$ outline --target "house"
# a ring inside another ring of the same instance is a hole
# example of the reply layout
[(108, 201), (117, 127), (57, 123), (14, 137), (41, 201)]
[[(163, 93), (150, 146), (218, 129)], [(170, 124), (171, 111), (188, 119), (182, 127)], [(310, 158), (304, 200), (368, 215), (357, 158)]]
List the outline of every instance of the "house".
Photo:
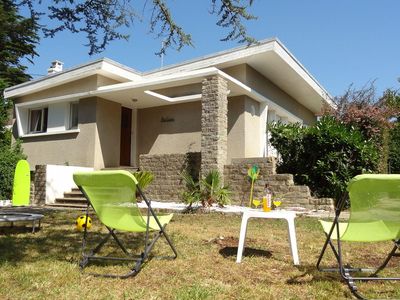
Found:
[(13, 134), (15, 138), (21, 138), (24, 151), (31, 165), (63, 164), (100, 169), (111, 167), (144, 165), (167, 169), (157, 164), (172, 162), (170, 158), (188, 153), (201, 153), (201, 172), (217, 169), (224, 173), (224, 167), (236, 159), (273, 156), (274, 152), (268, 143), (267, 122), (299, 122), (306, 125), (315, 122), (324, 105), (334, 105), (327, 92), (278, 39), (269, 39), (249, 47), (241, 47), (147, 72), (140, 72), (106, 58), (88, 63), (63, 71), (60, 63), (56, 61), (48, 76), (5, 89), (5, 97), (13, 100), (15, 115)]

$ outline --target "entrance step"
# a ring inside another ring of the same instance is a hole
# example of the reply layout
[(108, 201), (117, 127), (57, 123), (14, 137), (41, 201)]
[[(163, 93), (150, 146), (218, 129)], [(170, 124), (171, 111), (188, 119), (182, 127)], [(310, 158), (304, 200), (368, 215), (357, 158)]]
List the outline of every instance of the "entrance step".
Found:
[(103, 170), (125, 170), (131, 172), (135, 172), (139, 171), (139, 167), (131, 166), (121, 166), (117, 167), (109, 167), (101, 169)]
[(82, 204), (66, 203), (61, 203), (55, 202), (57, 203), (46, 204), (46, 206), (51, 207), (68, 208), (75, 208), (86, 209), (87, 205)]
[(57, 198), (55, 199), (55, 203), (49, 204), (49, 206), (56, 207), (63, 207), (86, 208), (87, 206), (87, 201), (86, 199), (78, 188), (74, 188), (69, 192), (65, 192), (63, 198)]

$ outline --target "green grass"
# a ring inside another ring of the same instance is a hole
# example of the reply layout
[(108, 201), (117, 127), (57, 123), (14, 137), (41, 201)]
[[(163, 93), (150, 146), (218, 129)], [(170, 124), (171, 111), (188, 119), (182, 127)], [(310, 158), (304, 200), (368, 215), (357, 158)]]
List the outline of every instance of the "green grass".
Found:
[[(74, 229), (74, 221), (82, 212), (46, 211), (41, 230), (34, 235), (27, 230), (0, 228), (0, 299), (262, 299), (336, 299), (351, 298), (349, 290), (336, 274), (319, 273), (314, 267), (323, 242), (323, 236), (316, 219), (298, 217), (296, 221), (297, 237), (301, 266), (297, 267), (293, 266), (287, 239), (287, 226), (283, 220), (251, 220), (249, 223), (245, 253), (241, 265), (235, 262), (241, 217), (236, 215), (209, 214), (175, 215), (167, 229), (179, 252), (179, 257), (174, 261), (152, 259), (136, 277), (123, 280), (94, 277), (80, 272), (77, 264), (80, 256), (81, 234)], [(344, 255), (349, 262), (363, 261), (367, 265), (374, 265), (392, 246), (388, 244), (377, 243), (371, 246), (345, 244)], [(360, 290), (368, 297), (384, 299), (400, 299), (400, 283), (369, 283), (358, 284)], [(123, 272), (128, 270), (128, 265), (116, 265), (98, 264), (87, 267), (87, 271), (104, 272)], [(399, 258), (394, 258), (385, 274), (398, 275), (400, 270)], [(96, 218), (92, 216), (94, 239), (99, 239), (104, 232)], [(158, 242), (154, 254), (168, 254), (168, 248), (164, 242)], [(139, 249), (141, 240), (137, 236), (128, 244), (131, 249)], [(112, 242), (106, 251), (118, 251)]]

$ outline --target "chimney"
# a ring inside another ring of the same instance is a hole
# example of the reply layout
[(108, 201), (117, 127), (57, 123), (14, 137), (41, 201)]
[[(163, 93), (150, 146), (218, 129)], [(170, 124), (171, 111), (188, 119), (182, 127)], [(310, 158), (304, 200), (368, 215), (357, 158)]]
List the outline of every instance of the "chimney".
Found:
[(63, 62), (56, 60), (52, 62), (50, 68), (47, 70), (48, 74), (52, 74), (60, 72), (63, 70)]

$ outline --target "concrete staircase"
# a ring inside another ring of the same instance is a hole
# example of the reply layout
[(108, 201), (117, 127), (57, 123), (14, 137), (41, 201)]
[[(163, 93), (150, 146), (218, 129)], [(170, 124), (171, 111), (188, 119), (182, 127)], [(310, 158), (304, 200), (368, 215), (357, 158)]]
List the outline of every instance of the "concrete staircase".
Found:
[(55, 199), (55, 203), (49, 204), (47, 205), (49, 206), (54, 207), (58, 207), (79, 208), (86, 208), (87, 206), (87, 201), (86, 199), (78, 188), (74, 188), (69, 192), (65, 192), (63, 198), (57, 198)]
[[(73, 188), (72, 190), (68, 192), (64, 192), (64, 197), (62, 198), (56, 198), (54, 203), (50, 204), (48, 204), (48, 206), (55, 207), (78, 208), (86, 208), (87, 206), (87, 201), (81, 192), (78, 188)], [(139, 168), (130, 166), (120, 166), (122, 167), (109, 168), (105, 168), (101, 170), (125, 170), (131, 172), (135, 172), (139, 170)]]
[(259, 166), (260, 172), (259, 176), (254, 185), (254, 190), (253, 197), (257, 199), (261, 199), (265, 193), (265, 184), (268, 184), (276, 197), (281, 199), (282, 203), (282, 208), (303, 210), (304, 209), (333, 210), (333, 203), (332, 199), (325, 198), (319, 199), (313, 197), (308, 186), (295, 185), (292, 174), (276, 174), (276, 163), (274, 158), (269, 157), (267, 158), (256, 158), (232, 159), (231, 165), (225, 165), (224, 173), (225, 177), (225, 183), (229, 185), (232, 192), (232, 199), (234, 204), (248, 205), (250, 191), (250, 184), (247, 175), (248, 169), (255, 165)]
[[(333, 204), (333, 200), (330, 198), (314, 198), (311, 194), (309, 187), (304, 185), (295, 185), (293, 179), (293, 174), (273, 174), (275, 175), (270, 175), (266, 181), (270, 186), (271, 189), (277, 197), (282, 199), (282, 208), (293, 208), (300, 207), (306, 209), (310, 209), (327, 210), (329, 211), (334, 209)], [(261, 188), (260, 193), (264, 192)]]

